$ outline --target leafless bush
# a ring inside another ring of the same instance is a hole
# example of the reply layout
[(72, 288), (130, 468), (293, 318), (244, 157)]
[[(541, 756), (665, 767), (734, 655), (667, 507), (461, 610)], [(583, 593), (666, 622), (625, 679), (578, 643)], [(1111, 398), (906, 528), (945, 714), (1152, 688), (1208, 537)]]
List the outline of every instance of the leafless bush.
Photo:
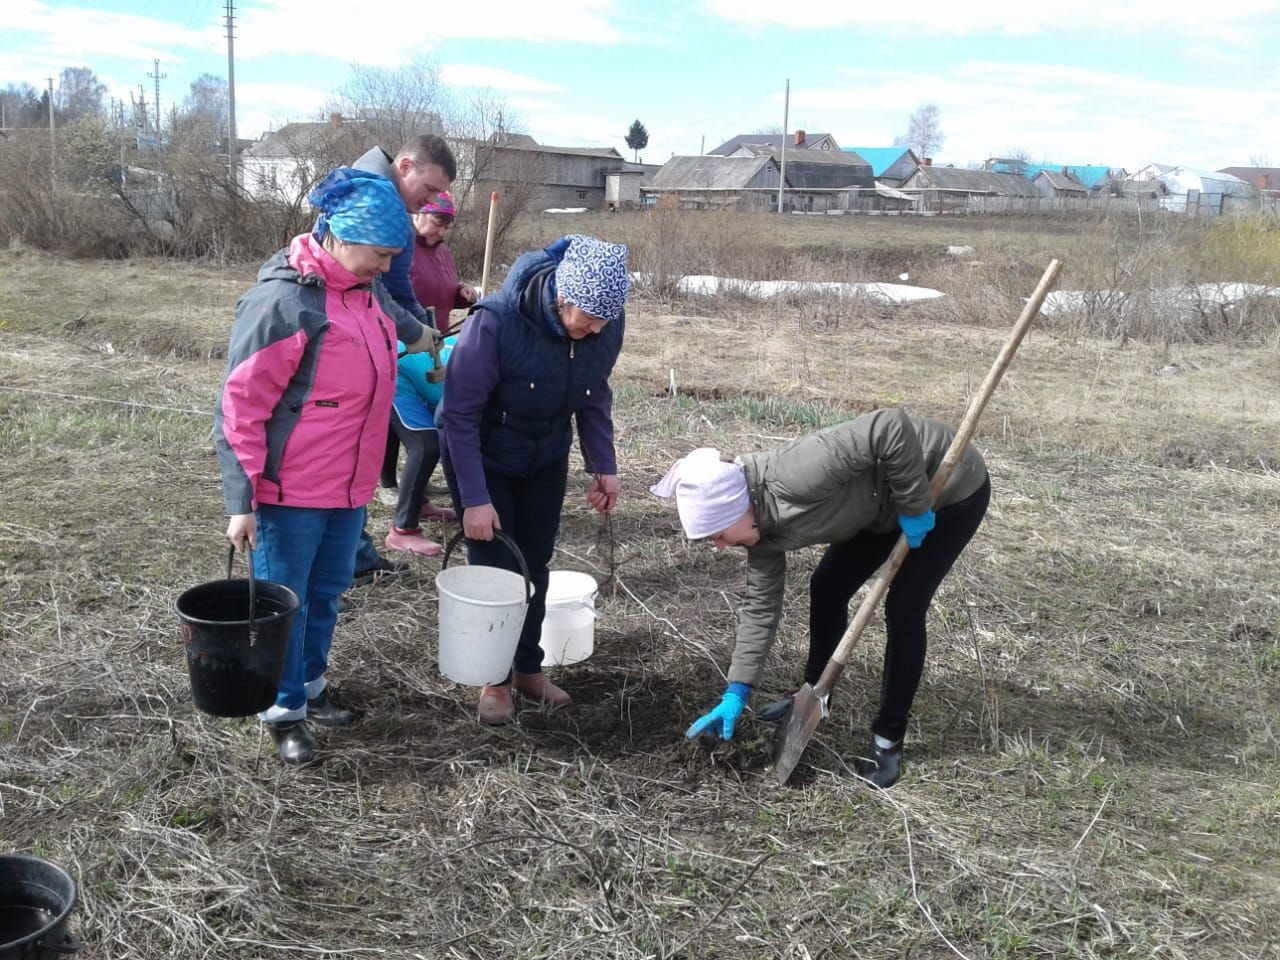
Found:
[(1113, 217), (1101, 222), (1093, 240), (1069, 266), (1068, 283), (1078, 294), (1050, 323), (1075, 335), (1095, 336), (1124, 344), (1133, 339), (1155, 343), (1204, 342), (1244, 339), (1270, 339), (1280, 333), (1280, 299), (1275, 285), (1280, 277), (1271, 255), (1280, 254), (1280, 229), (1271, 217), (1222, 217), (1207, 225), (1158, 215), (1154, 218)]
[(669, 301), (679, 294), (679, 278), (690, 273), (687, 227), (688, 215), (681, 211), (675, 198), (664, 198), (658, 204), (646, 212), (630, 242), (629, 267), (636, 276), (636, 290), (655, 298)]

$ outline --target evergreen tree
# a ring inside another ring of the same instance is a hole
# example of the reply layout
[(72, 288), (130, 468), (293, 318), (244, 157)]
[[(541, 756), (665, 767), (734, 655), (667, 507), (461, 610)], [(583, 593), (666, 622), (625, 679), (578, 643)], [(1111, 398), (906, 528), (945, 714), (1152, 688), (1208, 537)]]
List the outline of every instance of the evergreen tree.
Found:
[(649, 138), (647, 130), (640, 120), (636, 118), (631, 125), (625, 139), (627, 146), (633, 149), (635, 159), (638, 163), (638, 151), (645, 148), (648, 144)]

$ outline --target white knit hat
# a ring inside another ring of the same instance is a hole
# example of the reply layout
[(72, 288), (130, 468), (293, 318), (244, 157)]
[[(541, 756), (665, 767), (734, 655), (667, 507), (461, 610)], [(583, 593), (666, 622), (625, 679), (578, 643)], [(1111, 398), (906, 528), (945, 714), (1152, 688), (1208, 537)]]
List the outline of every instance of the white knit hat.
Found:
[(704, 447), (696, 449), (674, 464), (659, 483), (650, 487), (651, 493), (664, 498), (675, 497), (679, 516), (687, 537), (696, 540), (718, 535), (739, 520), (752, 507), (742, 463), (723, 461), (718, 450)]

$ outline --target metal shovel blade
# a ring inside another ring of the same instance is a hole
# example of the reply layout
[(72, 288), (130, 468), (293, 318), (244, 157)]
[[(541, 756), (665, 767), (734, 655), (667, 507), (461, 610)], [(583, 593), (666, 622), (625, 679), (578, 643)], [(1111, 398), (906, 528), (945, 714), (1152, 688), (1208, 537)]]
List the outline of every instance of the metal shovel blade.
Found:
[(779, 724), (775, 737), (774, 766), (779, 782), (785, 784), (798, 764), (811, 737), (824, 715), (824, 698), (818, 695), (812, 686), (806, 683), (795, 695), (792, 706), (785, 720)]

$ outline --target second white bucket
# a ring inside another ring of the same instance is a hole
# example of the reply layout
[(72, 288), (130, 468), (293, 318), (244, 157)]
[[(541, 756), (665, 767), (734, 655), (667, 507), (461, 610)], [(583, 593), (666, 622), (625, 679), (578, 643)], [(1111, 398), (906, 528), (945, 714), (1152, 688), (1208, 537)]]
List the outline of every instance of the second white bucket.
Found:
[(526, 580), (519, 574), (490, 566), (459, 566), (440, 570), (435, 579), (439, 600), (439, 670), (442, 675), (458, 683), (476, 686), (501, 682), (508, 676), (527, 610)]
[(590, 574), (573, 571), (550, 571), (545, 613), (539, 642), (544, 652), (544, 666), (562, 666), (580, 662), (588, 658), (593, 651), (594, 642), (595, 602), (598, 584)]

